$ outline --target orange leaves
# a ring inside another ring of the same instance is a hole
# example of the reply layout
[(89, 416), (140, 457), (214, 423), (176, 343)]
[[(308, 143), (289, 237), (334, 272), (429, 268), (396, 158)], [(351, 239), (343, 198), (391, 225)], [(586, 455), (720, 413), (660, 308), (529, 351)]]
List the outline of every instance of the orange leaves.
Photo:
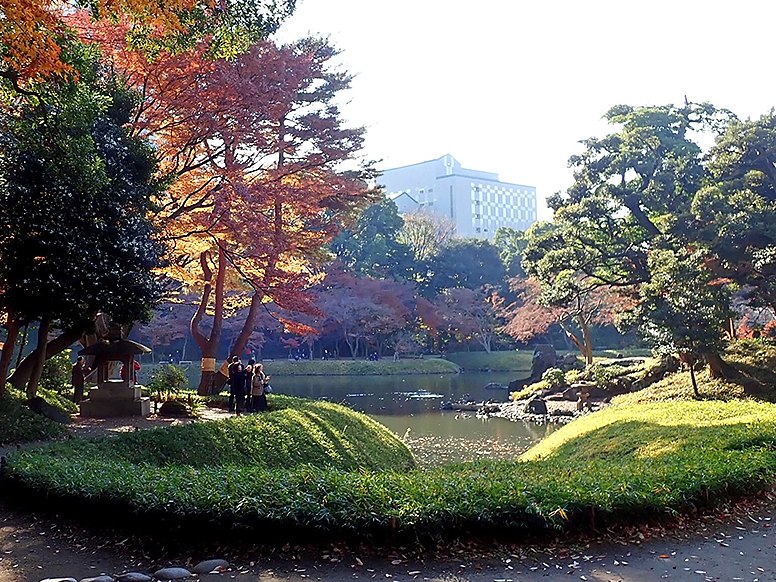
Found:
[(58, 10), (49, 2), (37, 0), (0, 0), (0, 12), (3, 16), (0, 31), (0, 44), (7, 49), (2, 58), (2, 70), (11, 71), (21, 80), (42, 76), (63, 74), (71, 69), (60, 60), (61, 49), (59, 44), (64, 31)]
[[(71, 69), (62, 59), (62, 44), (67, 34), (67, 22), (73, 8), (68, 3), (40, 0), (0, 0), (0, 12), (3, 16), (0, 28), (0, 43), (5, 49), (1, 58), (0, 68), (23, 84), (69, 73)], [(163, 3), (150, 0), (106, 0), (96, 3), (96, 18), (103, 18), (109, 15), (121, 17), (137, 29), (141, 28), (154, 38), (162, 38), (186, 32), (187, 25), (181, 20), (181, 16), (192, 10), (198, 3), (206, 10), (214, 7), (212, 0), (201, 2), (193, 0), (167, 0)], [(124, 32), (130, 29), (128, 24)]]

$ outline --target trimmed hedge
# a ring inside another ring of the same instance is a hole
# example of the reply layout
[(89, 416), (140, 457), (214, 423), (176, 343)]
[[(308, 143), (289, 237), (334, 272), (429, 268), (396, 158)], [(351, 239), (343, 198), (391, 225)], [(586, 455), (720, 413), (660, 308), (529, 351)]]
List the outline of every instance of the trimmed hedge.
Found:
[[(745, 401), (725, 402), (689, 402), (609, 408), (565, 426), (526, 454), (523, 462), (492, 461), (454, 465), (431, 470), (403, 471), (407, 464), (396, 463), (396, 471), (362, 464), (357, 471), (346, 465), (304, 464), (289, 450), (263, 454), (264, 463), (236, 462), (235, 447), (245, 451), (245, 459), (256, 459), (247, 434), (275, 414), (211, 424), (210, 428), (227, 443), (207, 457), (197, 450), (205, 444), (193, 438), (197, 432), (179, 433), (193, 440), (175, 453), (155, 450), (156, 430), (91, 443), (71, 443), (22, 452), (10, 458), (5, 483), (39, 500), (48, 497), (71, 507), (105, 506), (121, 515), (140, 516), (139, 522), (207, 525), (234, 533), (248, 529), (258, 538), (268, 536), (276, 543), (300, 532), (321, 535), (430, 536), (441, 538), (471, 533), (512, 535), (528, 531), (585, 528), (670, 513), (687, 507), (713, 503), (716, 498), (755, 491), (770, 484), (776, 472), (776, 405)], [(326, 422), (313, 421), (313, 408), (278, 411), (290, 415), (274, 429), (301, 414), (313, 423), (298, 426), (327, 432)], [(279, 453), (283, 464), (265, 460)], [(244, 430), (246, 438), (235, 441)]]

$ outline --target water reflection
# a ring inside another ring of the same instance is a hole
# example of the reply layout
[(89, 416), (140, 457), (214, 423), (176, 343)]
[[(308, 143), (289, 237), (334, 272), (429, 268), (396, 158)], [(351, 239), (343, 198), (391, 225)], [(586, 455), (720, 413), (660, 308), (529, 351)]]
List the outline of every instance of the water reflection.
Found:
[(316, 399), (325, 399), (343, 404), (368, 414), (405, 439), (422, 465), (431, 466), (443, 463), (474, 460), (486, 458), (513, 459), (556, 429), (553, 425), (537, 425), (525, 422), (513, 422), (498, 418), (479, 418), (472, 412), (444, 411), (440, 409), (442, 402), (469, 399), (477, 402), (486, 401), (503, 402), (508, 400), (508, 390), (485, 389), (489, 383), (495, 382), (505, 386), (515, 377), (514, 373), (471, 373), (445, 376), (333, 376), (275, 377), (272, 382), (276, 392)]

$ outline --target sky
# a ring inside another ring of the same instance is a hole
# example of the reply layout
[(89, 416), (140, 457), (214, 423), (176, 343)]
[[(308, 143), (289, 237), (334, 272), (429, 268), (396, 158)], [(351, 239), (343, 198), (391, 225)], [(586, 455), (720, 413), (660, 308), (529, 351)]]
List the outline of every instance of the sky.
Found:
[(356, 75), (341, 111), (350, 125), (366, 127), (365, 155), (384, 169), (433, 159), (451, 153), (464, 167), (498, 173), (502, 181), (536, 186), (541, 218), (549, 218), (543, 198), (569, 186), (572, 178), (567, 162), (570, 156), (581, 151), (580, 140), (606, 134), (610, 129), (600, 118), (616, 104), (651, 105), (706, 101), (731, 110), (742, 118), (761, 116), (776, 105), (776, 80), (772, 68), (776, 2), (747, 0), (733, 2), (605, 0), (477, 0), (297, 0), (297, 10), (275, 36), (285, 42), (311, 34), (328, 37), (340, 51), (340, 67)]

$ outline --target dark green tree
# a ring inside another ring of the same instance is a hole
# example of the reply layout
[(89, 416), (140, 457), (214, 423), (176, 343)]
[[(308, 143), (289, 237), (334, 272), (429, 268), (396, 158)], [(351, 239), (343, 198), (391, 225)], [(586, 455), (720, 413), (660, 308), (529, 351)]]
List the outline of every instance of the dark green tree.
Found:
[(505, 267), (507, 277), (524, 277), (526, 274), (521, 265), (522, 255), (527, 245), (526, 233), (521, 231), (506, 227), (502, 227), (496, 230), (493, 241), (493, 245), (498, 249), (499, 255)]
[(496, 247), (487, 240), (473, 239), (455, 239), (446, 246), (430, 259), (428, 270), (430, 276), (426, 292), (429, 297), (435, 296), (444, 289), (460, 287), (474, 290), (478, 290), (487, 285), (498, 289), (505, 286), (505, 269)]
[(717, 276), (731, 279), (744, 290), (753, 305), (776, 310), (776, 114), (772, 112), (755, 120), (732, 120), (709, 153), (707, 185), (700, 190), (693, 201), (692, 208), (699, 237), (714, 258), (707, 264)]
[[(114, 322), (126, 324), (147, 318), (154, 303), (160, 298), (161, 288), (151, 271), (161, 266), (161, 245), (155, 241), (153, 229), (147, 218), (150, 196), (160, 186), (153, 180), (154, 166), (150, 145), (128, 135), (125, 129), (133, 104), (132, 95), (101, 73), (94, 54), (84, 46), (71, 47), (72, 58), (79, 68), (78, 83), (66, 81), (38, 88), (37, 95), (2, 113), (0, 171), (0, 226), (6, 234), (0, 241), (0, 307), (5, 314), (10, 346), (0, 362), (0, 386), (4, 386), (12, 345), (20, 325), (35, 321), (39, 322), (38, 345), (24, 367), (29, 372), (15, 376), (16, 385), (26, 385), (28, 396), (33, 397), (44, 361), (56, 353), (53, 343), (63, 349), (92, 328), (97, 313), (107, 314)], [(51, 330), (62, 330), (61, 340), (48, 343)]]
[(397, 240), (403, 221), (394, 202), (386, 198), (364, 210), (353, 227), (340, 233), (331, 244), (331, 248), (336, 257), (348, 271), (359, 275), (400, 280), (412, 280), (416, 265), (410, 248)]
[[(650, 253), (649, 264), (651, 279), (640, 286), (640, 301), (628, 318), (640, 328), (650, 343), (663, 353), (676, 353), (689, 368), (695, 397), (700, 396), (694, 370), (700, 357), (717, 360), (725, 342), (725, 324), (730, 316), (730, 299), (729, 288), (723, 281), (714, 278), (705, 265), (706, 256), (704, 252), (659, 250)], [(720, 360), (713, 363), (723, 370), (727, 365)]]
[[(553, 196), (548, 203), (555, 212), (555, 231), (543, 241), (536, 256), (523, 258), (540, 266), (545, 272), (558, 274), (569, 267), (582, 276), (587, 285), (600, 285), (625, 289), (651, 283), (654, 277), (663, 281), (659, 258), (689, 256), (700, 244), (693, 204), (706, 179), (701, 149), (692, 139), (693, 131), (718, 131), (731, 117), (725, 112), (719, 112), (709, 105), (687, 104), (683, 106), (638, 107), (620, 106), (611, 109), (605, 116), (608, 121), (619, 126), (617, 131), (601, 139), (586, 139), (584, 153), (569, 160), (574, 172), (574, 182), (567, 192)], [(729, 372), (720, 357), (718, 343), (713, 341), (707, 345), (693, 344), (697, 357), (704, 357), (709, 364), (713, 375), (724, 376)], [(680, 283), (704, 281), (707, 274), (704, 262), (689, 261), (682, 265)], [(660, 320), (658, 327), (670, 325), (670, 318), (663, 317), (667, 310), (645, 309), (639, 321), (649, 337), (650, 314)], [(709, 338), (717, 338), (719, 322), (713, 317), (696, 314), (695, 325), (707, 324), (705, 331)], [(687, 309), (703, 309), (701, 304), (687, 303)], [(676, 331), (685, 326), (678, 317), (674, 322)], [(712, 294), (717, 299), (724, 301), (723, 297)], [(726, 305), (718, 305), (721, 313)], [(550, 260), (541, 256), (549, 253)]]

